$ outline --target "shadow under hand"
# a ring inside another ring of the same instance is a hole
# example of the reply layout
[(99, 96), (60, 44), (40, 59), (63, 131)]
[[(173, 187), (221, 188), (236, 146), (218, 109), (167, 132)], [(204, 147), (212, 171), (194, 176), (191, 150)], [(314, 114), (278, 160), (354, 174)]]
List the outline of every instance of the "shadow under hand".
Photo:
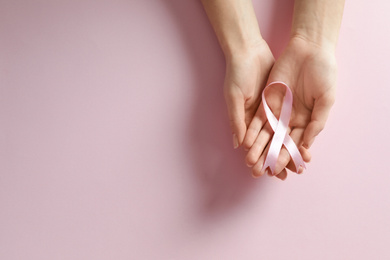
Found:
[(233, 150), (232, 139), (225, 102), (223, 96), (223, 83), (225, 71), (225, 61), (212, 28), (204, 11), (200, 1), (166, 0), (160, 0), (165, 3), (177, 26), (178, 32), (182, 37), (183, 45), (187, 48), (186, 52), (193, 68), (193, 82), (189, 83), (194, 86), (195, 90), (193, 113), (188, 126), (188, 150), (194, 165), (195, 175), (199, 188), (200, 219), (212, 219), (224, 214), (242, 203), (253, 190), (257, 190), (263, 181), (261, 178), (257, 180), (253, 179), (248, 168), (246, 167), (244, 158), (245, 154), (242, 150)]

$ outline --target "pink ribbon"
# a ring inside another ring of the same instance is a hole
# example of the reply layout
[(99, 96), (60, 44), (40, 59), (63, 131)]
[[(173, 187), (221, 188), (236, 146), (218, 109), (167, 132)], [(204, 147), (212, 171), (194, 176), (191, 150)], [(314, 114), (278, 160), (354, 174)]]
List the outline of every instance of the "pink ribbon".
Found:
[[(272, 82), (265, 87), (262, 94), (262, 99), (263, 105), (267, 119), (274, 132), (274, 134), (270, 146), (262, 171), (264, 171), (268, 166), (273, 176), (274, 174), (275, 168), (278, 157), (283, 144), (290, 154), (295, 166), (297, 173), (300, 165), (306, 170), (306, 167), (301, 155), (296, 145), (292, 139), (287, 133), (289, 123), (291, 115), (292, 109), (293, 98), (292, 93), (289, 87), (284, 82), (276, 81)], [(283, 85), (286, 89), (286, 93), (284, 98), (280, 115), (279, 120), (275, 117), (268, 105), (265, 98), (265, 90), (269, 87), (276, 84)]]

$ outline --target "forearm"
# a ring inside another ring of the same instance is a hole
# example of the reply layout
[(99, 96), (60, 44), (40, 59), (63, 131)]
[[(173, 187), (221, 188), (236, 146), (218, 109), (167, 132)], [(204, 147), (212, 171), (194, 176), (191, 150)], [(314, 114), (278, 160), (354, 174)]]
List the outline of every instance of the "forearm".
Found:
[(248, 49), (257, 44), (262, 39), (257, 21), (251, 0), (202, 0), (202, 3), (213, 27), (226, 58), (230, 58), (234, 53)]
[(345, 0), (295, 0), (292, 32), (292, 37), (299, 37), (311, 42), (319, 46), (327, 48), (332, 51), (335, 50), (337, 42), (341, 23)]

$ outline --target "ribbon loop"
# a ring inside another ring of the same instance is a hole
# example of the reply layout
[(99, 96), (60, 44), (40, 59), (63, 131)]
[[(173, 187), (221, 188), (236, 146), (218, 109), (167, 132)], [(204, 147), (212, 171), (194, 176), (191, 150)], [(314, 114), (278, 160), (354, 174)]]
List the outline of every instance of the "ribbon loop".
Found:
[[(269, 122), (271, 127), (274, 132), (267, 155), (262, 171), (263, 171), (269, 167), (272, 174), (274, 174), (276, 163), (281, 150), (283, 145), (284, 145), (291, 156), (295, 166), (297, 173), (300, 165), (301, 166), (306, 169), (306, 167), (301, 155), (296, 145), (292, 139), (287, 133), (289, 123), (291, 116), (292, 109), (293, 97), (292, 93), (288, 85), (283, 82), (279, 81), (274, 81), (267, 85), (264, 89), (262, 93), (262, 99), (263, 105), (267, 119)], [(276, 84), (284, 86), (286, 90), (286, 93), (284, 98), (280, 115), (278, 120), (274, 115), (268, 105), (265, 98), (265, 92), (267, 88), (271, 86)]]

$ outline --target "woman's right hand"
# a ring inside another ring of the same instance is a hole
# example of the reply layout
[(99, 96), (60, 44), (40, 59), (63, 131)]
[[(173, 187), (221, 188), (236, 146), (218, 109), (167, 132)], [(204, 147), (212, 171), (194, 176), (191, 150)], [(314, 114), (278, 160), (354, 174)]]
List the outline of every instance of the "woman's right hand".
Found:
[[(272, 53), (268, 45), (263, 39), (260, 39), (252, 45), (242, 50), (238, 50), (234, 52), (228, 57), (226, 57), (226, 73), (224, 85), (224, 96), (226, 101), (230, 123), (233, 135), (233, 145), (235, 149), (244, 143), (244, 139), (251, 139), (250, 136), (257, 137), (258, 133), (258, 129), (252, 128), (248, 128), (260, 104), (262, 92), (268, 79), (269, 74), (275, 61)], [(244, 144), (244, 148), (248, 149), (251, 147)]]

